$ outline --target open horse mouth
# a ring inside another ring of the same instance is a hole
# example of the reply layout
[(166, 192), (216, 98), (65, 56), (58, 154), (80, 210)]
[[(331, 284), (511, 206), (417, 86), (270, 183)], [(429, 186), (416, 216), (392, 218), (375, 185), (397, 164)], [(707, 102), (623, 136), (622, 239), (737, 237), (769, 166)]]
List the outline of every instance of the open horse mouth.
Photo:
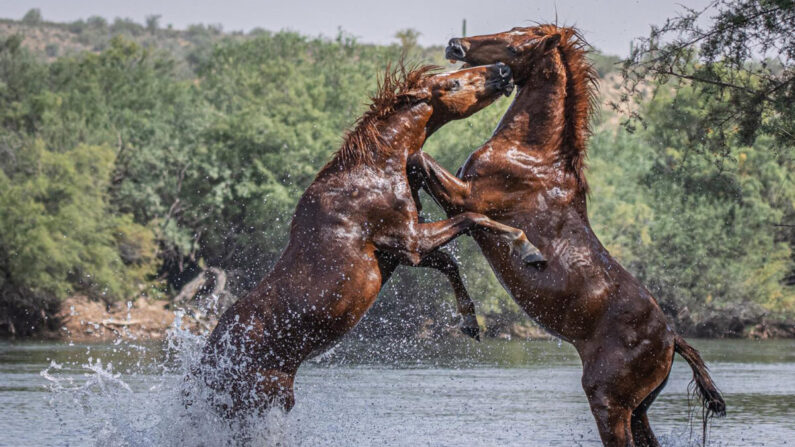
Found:
[[(500, 81), (493, 82), (497, 89), (506, 97), (510, 96), (514, 88), (514, 84), (512, 79), (506, 82)], [(490, 83), (486, 85), (493, 85)]]
[(502, 62), (499, 62), (494, 65), (494, 69), (496, 72), (497, 77), (488, 80), (486, 85), (494, 87), (501, 92), (507, 97), (511, 94), (514, 88), (514, 84), (510, 67)]
[(452, 38), (448, 43), (448, 45), (445, 50), (445, 57), (452, 61), (463, 61), (466, 55), (466, 51), (463, 46), (459, 38)]

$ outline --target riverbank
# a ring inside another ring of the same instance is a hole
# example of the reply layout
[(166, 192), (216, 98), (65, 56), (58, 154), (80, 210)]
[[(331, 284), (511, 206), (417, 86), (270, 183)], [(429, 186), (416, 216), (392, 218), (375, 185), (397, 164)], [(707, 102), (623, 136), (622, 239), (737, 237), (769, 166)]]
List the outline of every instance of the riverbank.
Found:
[[(56, 317), (60, 324), (60, 330), (46, 332), (37, 338), (69, 340), (75, 342), (100, 342), (120, 339), (125, 340), (160, 340), (166, 337), (169, 329), (173, 327), (176, 314), (180, 313), (181, 328), (196, 334), (210, 332), (217, 322), (215, 315), (202, 313), (191, 307), (176, 310), (169, 301), (140, 299), (134, 302), (118, 303), (109, 306), (82, 296), (73, 296), (64, 301)], [(497, 314), (489, 314), (481, 317), (481, 325), (487, 328), (483, 333), (484, 337), (508, 340), (515, 339), (531, 339), (540, 340), (553, 338), (546, 331), (531, 323), (511, 321)], [(440, 330), (430, 318), (417, 331), (417, 338), (466, 337), (453, 326)]]
[[(59, 312), (56, 316), (60, 323), (60, 330), (43, 333), (44, 338), (67, 340), (77, 342), (97, 342), (121, 339), (126, 340), (159, 340), (165, 338), (168, 331), (174, 324), (176, 314), (170, 303), (166, 301), (141, 298), (133, 302), (117, 303), (110, 305), (91, 300), (83, 296), (73, 296), (64, 301)], [(197, 334), (210, 330), (217, 323), (214, 319), (206, 317), (201, 318), (192, 312), (182, 311), (181, 327)]]
[[(162, 340), (174, 324), (176, 313), (180, 314), (181, 327), (193, 333), (205, 333), (212, 330), (218, 320), (213, 312), (201, 312), (198, 308), (190, 306), (177, 310), (170, 301), (140, 299), (135, 301), (121, 302), (110, 305), (89, 299), (84, 296), (73, 296), (64, 301), (55, 317), (58, 322), (57, 329), (41, 333), (31, 338), (55, 339), (76, 342), (98, 342), (114, 340)], [(673, 318), (678, 332), (691, 337), (720, 339), (725, 338), (780, 339), (795, 338), (795, 322), (769, 322), (762, 316), (753, 316), (741, 313), (734, 315), (715, 313), (709, 315), (705, 320), (695, 323), (690, 315), (685, 310)], [(526, 319), (519, 321), (500, 314), (489, 313), (479, 318), (484, 338), (511, 340), (515, 339), (540, 340), (553, 338), (550, 334)], [(452, 326), (441, 328), (429, 317), (417, 331), (416, 338), (427, 339), (465, 336)]]

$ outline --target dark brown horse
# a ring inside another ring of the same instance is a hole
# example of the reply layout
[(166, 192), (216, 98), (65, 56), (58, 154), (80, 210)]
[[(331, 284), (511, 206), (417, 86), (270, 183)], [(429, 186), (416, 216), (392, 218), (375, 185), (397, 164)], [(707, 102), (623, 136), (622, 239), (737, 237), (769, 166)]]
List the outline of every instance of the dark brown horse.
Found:
[(499, 240), (483, 232), (472, 233), (499, 279), (526, 313), (550, 332), (575, 346), (583, 363), (582, 384), (605, 446), (658, 445), (645, 413), (668, 379), (675, 351), (684, 357), (694, 371), (694, 380), (708, 414), (725, 414), (725, 404), (697, 351), (672, 330), (659, 306), (647, 289), (611, 257), (591, 230), (586, 209), (587, 184), (584, 173), (589, 116), (593, 102), (595, 75), (585, 58), (584, 44), (574, 29), (547, 25), (515, 29), (503, 33), (451, 40), (446, 51), (447, 57), (475, 65), (503, 62), (511, 67), (519, 91), (491, 139), (471, 155), (459, 172), (460, 179), (448, 173), (424, 153), (412, 158), (411, 167), (424, 171), (426, 188), (451, 217), (467, 211), (484, 214), (504, 224), (522, 229), (550, 262), (545, 269), (531, 269), (508, 254)]
[(204, 381), (221, 396), (218, 403), (230, 414), (251, 414), (275, 404), (289, 410), (294, 404), (293, 381), (300, 364), (310, 355), (326, 348), (350, 331), (374, 302), (382, 286), (398, 264), (437, 266), (435, 250), (463, 233), (478, 228), (496, 235), (521, 263), (538, 261), (540, 255), (522, 232), (475, 213), (464, 213), (448, 220), (431, 223), (420, 223), (407, 173), (407, 157), (419, 151), (428, 135), (450, 120), (467, 117), (513, 89), (509, 68), (504, 63), (443, 74), (430, 74), (428, 67), (408, 72), (387, 73), (369, 111), (360, 118), (334, 157), (320, 172), (298, 202), (292, 221), (289, 243), (271, 271), (256, 288), (226, 311), (210, 336), (203, 355)]

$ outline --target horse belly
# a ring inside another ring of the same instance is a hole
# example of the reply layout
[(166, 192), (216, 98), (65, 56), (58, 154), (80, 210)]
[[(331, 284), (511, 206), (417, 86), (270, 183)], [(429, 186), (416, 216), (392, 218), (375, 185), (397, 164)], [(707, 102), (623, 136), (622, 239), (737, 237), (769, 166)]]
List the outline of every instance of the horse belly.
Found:
[(345, 281), (340, 282), (336, 298), (330, 306), (330, 315), (332, 319), (342, 325), (346, 331), (352, 328), (361, 318), (371, 306), (377, 297), (381, 287), (381, 275), (376, 262), (366, 268), (361, 268), (351, 272)]
[(577, 295), (569, 292), (570, 279), (567, 274), (565, 266), (557, 259), (548, 257), (549, 264), (542, 270), (528, 266), (511, 254), (508, 248), (499, 237), (490, 234), (478, 233), (473, 236), (500, 283), (514, 300), (534, 322), (555, 336), (571, 341), (578, 334), (571, 334), (565, 328), (567, 309), (576, 306), (578, 299)]

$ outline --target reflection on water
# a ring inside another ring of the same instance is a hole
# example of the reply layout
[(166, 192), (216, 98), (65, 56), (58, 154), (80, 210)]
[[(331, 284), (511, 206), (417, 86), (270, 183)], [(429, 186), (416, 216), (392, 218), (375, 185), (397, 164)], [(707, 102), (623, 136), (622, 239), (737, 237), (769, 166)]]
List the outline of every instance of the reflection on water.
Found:
[[(344, 445), (599, 445), (598, 436), (580, 385), (580, 362), (572, 347), (553, 341), (474, 341), (458, 339), (442, 343), (427, 341), (384, 343), (350, 340), (315, 361), (307, 362), (297, 376), (295, 410), (281, 421), (280, 445)], [(180, 376), (163, 372), (172, 361), (164, 352), (162, 344), (138, 344), (68, 345), (60, 343), (31, 342), (16, 344), (5, 342), (0, 343), (0, 404), (4, 410), (0, 423), (0, 445), (91, 445), (101, 438), (103, 445), (200, 444), (186, 435), (185, 429), (168, 431), (180, 417), (178, 402), (172, 402)], [(729, 417), (712, 422), (711, 445), (785, 445), (795, 438), (795, 341), (693, 340), (692, 344), (700, 349), (727, 401)], [(686, 392), (691, 373), (681, 358), (675, 364), (670, 381), (650, 411), (651, 424), (666, 445), (689, 445), (688, 402)], [(109, 368), (112, 374), (83, 393), (65, 398), (45, 387), (50, 384), (79, 386)], [(693, 441), (700, 439), (699, 424), (695, 422)], [(129, 386), (130, 392), (120, 388), (117, 393), (106, 388)], [(152, 431), (157, 425), (166, 425), (166, 430)]]

